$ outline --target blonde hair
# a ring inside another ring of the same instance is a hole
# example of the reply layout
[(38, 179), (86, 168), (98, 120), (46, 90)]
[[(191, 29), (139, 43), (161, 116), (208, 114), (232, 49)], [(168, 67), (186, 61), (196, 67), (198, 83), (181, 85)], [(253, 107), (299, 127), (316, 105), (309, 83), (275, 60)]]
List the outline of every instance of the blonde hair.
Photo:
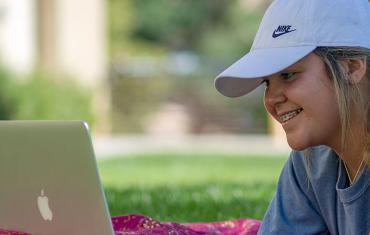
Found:
[[(363, 152), (363, 157), (369, 168), (370, 166), (370, 114), (369, 109), (370, 103), (369, 99), (370, 75), (370, 49), (364, 48), (342, 47), (319, 47), (313, 52), (317, 55), (324, 61), (328, 74), (333, 83), (339, 106), (342, 136), (342, 147), (345, 147), (351, 131), (351, 110), (354, 108), (359, 111), (361, 124), (364, 130), (362, 134), (359, 138), (363, 138), (365, 144)], [(362, 58), (366, 58), (367, 64), (367, 71), (363, 82), (365, 87), (352, 83), (351, 79), (345, 71), (340, 62), (341, 60), (350, 59), (359, 59)]]

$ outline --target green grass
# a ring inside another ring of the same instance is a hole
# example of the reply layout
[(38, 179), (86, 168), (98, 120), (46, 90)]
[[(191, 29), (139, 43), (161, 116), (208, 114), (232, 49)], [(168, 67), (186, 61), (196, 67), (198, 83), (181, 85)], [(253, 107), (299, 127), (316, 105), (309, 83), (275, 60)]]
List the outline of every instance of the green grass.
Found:
[(112, 215), (119, 215), (133, 213), (140, 213), (164, 221), (191, 222), (224, 220), (235, 218), (252, 218), (261, 219), (274, 193), (278, 177), (286, 158), (280, 157), (247, 156), (233, 155), (219, 155), (153, 154), (119, 158), (101, 161), (99, 163), (99, 168), (107, 196), (109, 207)]

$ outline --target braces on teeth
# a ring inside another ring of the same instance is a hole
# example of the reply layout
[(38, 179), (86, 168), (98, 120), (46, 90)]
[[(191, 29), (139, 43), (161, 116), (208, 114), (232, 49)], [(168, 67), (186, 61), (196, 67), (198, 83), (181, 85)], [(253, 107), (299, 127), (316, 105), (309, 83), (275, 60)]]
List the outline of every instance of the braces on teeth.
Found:
[(296, 116), (298, 114), (304, 109), (301, 108), (293, 111), (291, 111), (285, 114), (280, 117), (280, 121), (284, 123), (285, 122)]

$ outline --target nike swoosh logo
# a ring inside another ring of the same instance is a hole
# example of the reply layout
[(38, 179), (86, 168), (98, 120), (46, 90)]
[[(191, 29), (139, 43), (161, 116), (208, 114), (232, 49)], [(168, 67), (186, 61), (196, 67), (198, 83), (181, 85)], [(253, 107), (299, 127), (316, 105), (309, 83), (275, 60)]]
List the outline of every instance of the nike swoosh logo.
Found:
[(280, 32), (277, 32), (277, 30), (274, 31), (272, 35), (273, 38), (276, 38), (282, 35), (295, 31), (296, 29), (293, 30)]

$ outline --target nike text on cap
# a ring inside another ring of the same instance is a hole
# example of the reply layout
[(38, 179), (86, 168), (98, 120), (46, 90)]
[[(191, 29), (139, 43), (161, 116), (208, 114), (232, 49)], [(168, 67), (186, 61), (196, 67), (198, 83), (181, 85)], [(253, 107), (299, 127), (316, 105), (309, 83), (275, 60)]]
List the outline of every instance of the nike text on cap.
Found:
[(275, 0), (266, 11), (254, 40), (251, 50), (244, 56), (216, 77), (215, 82), (216, 89), (225, 96), (236, 97), (244, 95), (255, 89), (262, 82), (262, 78), (278, 72), (288, 67), (304, 57), (318, 47), (323, 46), (331, 47), (340, 46), (361, 47), (370, 48), (370, 5), (369, 0)]

